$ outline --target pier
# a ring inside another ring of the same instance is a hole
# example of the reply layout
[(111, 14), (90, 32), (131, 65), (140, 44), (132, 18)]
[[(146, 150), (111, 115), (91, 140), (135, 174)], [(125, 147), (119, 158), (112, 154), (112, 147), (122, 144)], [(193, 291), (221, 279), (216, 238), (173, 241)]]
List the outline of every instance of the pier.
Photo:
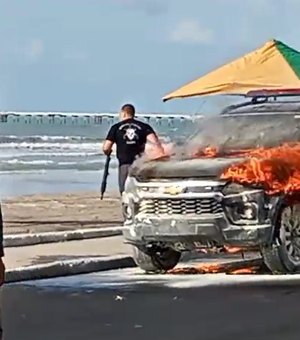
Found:
[[(118, 113), (88, 113), (80, 112), (76, 113), (66, 112), (24, 112), (2, 111), (0, 114), (0, 123), (13, 123), (36, 124), (80, 125), (93, 125), (112, 124), (118, 120)], [(137, 114), (137, 118), (149, 123), (157, 125), (167, 125), (172, 126), (175, 121), (177, 122), (190, 121), (192, 122), (202, 117), (201, 115), (171, 114), (147, 113), (149, 114)]]

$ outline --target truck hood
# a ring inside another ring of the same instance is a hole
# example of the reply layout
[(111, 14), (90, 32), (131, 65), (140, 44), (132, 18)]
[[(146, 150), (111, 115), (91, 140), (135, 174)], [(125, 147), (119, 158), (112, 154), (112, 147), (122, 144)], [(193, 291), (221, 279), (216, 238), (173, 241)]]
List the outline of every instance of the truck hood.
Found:
[(152, 161), (141, 163), (138, 162), (134, 163), (130, 171), (130, 175), (141, 181), (145, 181), (153, 179), (161, 179), (204, 178), (209, 179), (207, 178), (215, 179), (219, 178), (223, 171), (231, 165), (240, 162), (242, 158), (212, 158), (208, 159), (192, 159), (184, 160)]

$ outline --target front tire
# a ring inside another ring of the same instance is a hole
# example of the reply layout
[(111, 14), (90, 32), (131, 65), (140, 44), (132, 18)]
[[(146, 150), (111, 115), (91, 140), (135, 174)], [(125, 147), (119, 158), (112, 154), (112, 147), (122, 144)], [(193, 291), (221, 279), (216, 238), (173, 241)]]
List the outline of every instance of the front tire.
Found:
[(137, 266), (146, 272), (156, 272), (154, 273), (164, 272), (174, 268), (178, 263), (180, 261), (181, 253), (176, 251), (171, 248), (165, 248), (157, 249), (154, 251), (146, 252), (146, 250), (133, 246), (133, 258)]
[(298, 203), (293, 205), (283, 207), (283, 208), (279, 217), (278, 224), (273, 244), (262, 248), (262, 254), (264, 262), (273, 274), (292, 274), (300, 272), (300, 204)]

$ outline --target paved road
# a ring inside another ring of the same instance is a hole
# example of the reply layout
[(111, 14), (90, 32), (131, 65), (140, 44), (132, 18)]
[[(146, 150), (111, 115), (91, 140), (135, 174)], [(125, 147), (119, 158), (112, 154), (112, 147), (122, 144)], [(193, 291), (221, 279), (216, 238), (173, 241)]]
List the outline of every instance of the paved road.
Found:
[(186, 339), (225, 340), (229, 339), (298, 340), (300, 332), (299, 313), (300, 289), (298, 275), (292, 278), (268, 276), (243, 276), (239, 277), (220, 275), (189, 276), (183, 275), (153, 275), (147, 276), (135, 269), (123, 270), (58, 279), (54, 279), (17, 285), (6, 286), (4, 292), (4, 325), (6, 332), (6, 340), (20, 339), (25, 340), (54, 339), (69, 340), (89, 339), (122, 340), (126, 339), (137, 340), (179, 340)]

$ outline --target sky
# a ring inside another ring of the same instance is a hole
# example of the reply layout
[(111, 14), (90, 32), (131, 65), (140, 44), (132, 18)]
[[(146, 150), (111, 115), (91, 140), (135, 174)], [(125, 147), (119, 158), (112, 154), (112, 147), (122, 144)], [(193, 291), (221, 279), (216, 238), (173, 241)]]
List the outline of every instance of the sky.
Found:
[[(122, 103), (133, 102), (139, 112), (182, 112), (195, 113), (201, 110), (211, 98), (178, 99), (163, 103), (161, 99), (167, 93), (225, 63), (257, 48), (272, 38), (278, 39), (300, 50), (300, 23), (299, 18), (300, 0), (111, 0), (0, 0), (0, 110), (47, 111), (117, 111)], [(214, 98), (216, 105), (221, 107), (227, 102), (226, 98)]]

